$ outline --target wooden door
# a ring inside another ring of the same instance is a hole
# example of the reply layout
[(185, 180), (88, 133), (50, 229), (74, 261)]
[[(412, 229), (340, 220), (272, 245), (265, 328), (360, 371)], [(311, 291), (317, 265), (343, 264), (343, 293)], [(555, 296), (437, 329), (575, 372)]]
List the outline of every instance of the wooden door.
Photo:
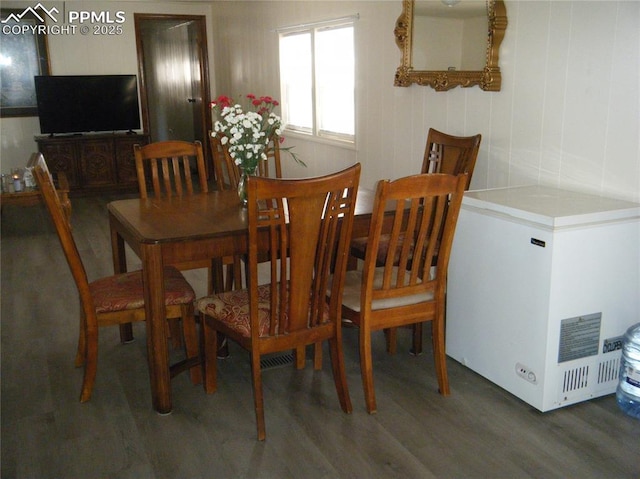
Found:
[(149, 133), (151, 142), (168, 140), (200, 141), (207, 146), (207, 133), (211, 128), (208, 63), (205, 16), (135, 14), (135, 23), (139, 74), (141, 86), (141, 96), (143, 123), (144, 130)]

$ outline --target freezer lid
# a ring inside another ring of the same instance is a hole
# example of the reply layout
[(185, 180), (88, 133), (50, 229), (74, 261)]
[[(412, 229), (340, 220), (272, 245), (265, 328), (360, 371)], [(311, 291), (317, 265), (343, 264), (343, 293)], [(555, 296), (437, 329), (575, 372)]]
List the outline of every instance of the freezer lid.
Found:
[(468, 191), (463, 200), (463, 208), (470, 209), (477, 209), (512, 217), (516, 220), (531, 222), (553, 228), (559, 227), (584, 225), (603, 222), (636, 220), (640, 219), (640, 204), (601, 196), (537, 185), (527, 186)]

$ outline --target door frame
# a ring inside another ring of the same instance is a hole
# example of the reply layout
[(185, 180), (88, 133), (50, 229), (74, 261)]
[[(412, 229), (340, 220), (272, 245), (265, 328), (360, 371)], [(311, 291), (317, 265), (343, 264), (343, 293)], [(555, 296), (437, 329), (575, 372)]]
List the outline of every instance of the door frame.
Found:
[(212, 120), (210, 112), (210, 83), (206, 25), (206, 16), (202, 15), (147, 14), (143, 13), (134, 13), (134, 19), (139, 82), (143, 132), (150, 133), (149, 123), (150, 125), (146, 80), (144, 70), (144, 50), (140, 31), (141, 23), (148, 20), (161, 20), (194, 21), (197, 29), (197, 47), (199, 58), (202, 90), (201, 95), (201, 105), (203, 149), (206, 161), (208, 175), (211, 170), (212, 160), (209, 145), (209, 133), (212, 129)]

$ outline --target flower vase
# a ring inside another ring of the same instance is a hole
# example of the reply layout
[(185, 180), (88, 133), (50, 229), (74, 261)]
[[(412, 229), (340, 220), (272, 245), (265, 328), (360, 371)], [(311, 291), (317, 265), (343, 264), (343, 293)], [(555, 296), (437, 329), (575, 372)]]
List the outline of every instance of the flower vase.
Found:
[(248, 203), (247, 192), (247, 181), (249, 176), (255, 176), (256, 172), (257, 172), (257, 168), (251, 169), (247, 169), (241, 168), (241, 174), (237, 189), (237, 192), (243, 207), (246, 207)]

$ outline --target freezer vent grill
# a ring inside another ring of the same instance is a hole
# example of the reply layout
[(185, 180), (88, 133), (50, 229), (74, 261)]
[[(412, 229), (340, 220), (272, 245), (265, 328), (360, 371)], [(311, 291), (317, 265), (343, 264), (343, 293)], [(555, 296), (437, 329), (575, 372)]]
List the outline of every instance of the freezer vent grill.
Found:
[(565, 393), (576, 390), (586, 388), (588, 385), (588, 378), (589, 366), (583, 366), (574, 369), (565, 371), (564, 376), (563, 387), (562, 392)]
[(598, 364), (598, 374), (597, 383), (600, 384), (608, 382), (613, 380), (617, 381), (619, 375), (620, 359), (619, 357), (604, 361)]

